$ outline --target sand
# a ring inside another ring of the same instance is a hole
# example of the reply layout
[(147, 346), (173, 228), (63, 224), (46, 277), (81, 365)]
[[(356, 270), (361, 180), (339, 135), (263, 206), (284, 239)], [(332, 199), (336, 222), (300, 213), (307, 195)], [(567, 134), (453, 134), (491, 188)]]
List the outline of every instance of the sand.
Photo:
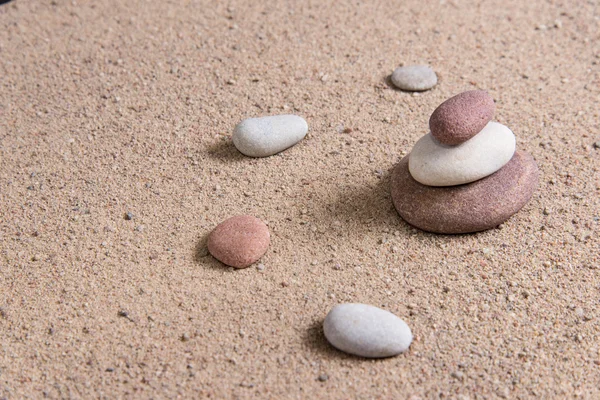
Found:
[[(600, 200), (599, 102), (600, 98), (600, 9), (597, 2), (418, 0), (388, 2), (270, 1), (15, 0), (0, 7), (0, 398), (295, 398), (299, 399), (406, 398), (598, 398), (600, 394), (599, 232)], [(512, 128), (517, 137), (517, 147), (533, 154), (541, 170), (540, 186), (529, 203), (500, 228), (472, 235), (449, 236), (429, 234), (409, 227), (393, 209), (389, 191), (389, 171), (426, 131), (430, 113), (443, 101), (463, 90), (487, 89), (497, 102), (496, 120)], [(374, 361), (345, 355), (326, 344), (321, 324), (329, 309), (340, 302), (363, 302), (390, 310), (408, 323), (416, 337), (408, 352), (398, 357)], [(244, 212), (268, 221), (273, 241), (262, 261), (265, 270), (227, 268), (205, 253), (206, 235), (222, 220)], [(291, 112), (305, 117), (311, 128), (305, 141), (271, 158), (253, 159), (242, 156), (231, 143), (231, 131), (243, 118)], [(391, 89), (388, 76), (399, 64), (430, 64), (441, 78), (433, 90), (416, 95)]]

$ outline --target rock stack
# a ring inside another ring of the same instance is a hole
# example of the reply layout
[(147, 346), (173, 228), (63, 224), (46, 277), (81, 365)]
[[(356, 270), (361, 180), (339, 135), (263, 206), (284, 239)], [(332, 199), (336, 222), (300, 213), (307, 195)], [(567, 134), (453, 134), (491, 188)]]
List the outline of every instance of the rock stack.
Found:
[(445, 101), (431, 115), (429, 122), (431, 132), (419, 139), (410, 154), (402, 159), (392, 173), (391, 189), (393, 202), (400, 216), (410, 224), (423, 230), (437, 233), (452, 234), (482, 231), (499, 225), (522, 208), (530, 199), (538, 183), (539, 172), (535, 160), (528, 153), (516, 150), (515, 136), (509, 128), (492, 120), (495, 110), (495, 105), (490, 95), (484, 91), (466, 91)]

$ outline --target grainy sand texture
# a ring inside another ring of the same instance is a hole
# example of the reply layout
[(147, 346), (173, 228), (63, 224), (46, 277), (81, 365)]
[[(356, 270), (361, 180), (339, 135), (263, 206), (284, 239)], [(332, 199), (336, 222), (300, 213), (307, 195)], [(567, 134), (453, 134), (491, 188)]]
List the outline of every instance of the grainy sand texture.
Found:
[[(13, 0), (0, 6), (0, 399), (45, 398), (387, 399), (600, 398), (600, 116), (600, 3), (595, 0), (405, 0), (399, 1)], [(497, 102), (495, 120), (510, 127), (517, 136), (517, 148), (531, 153), (540, 167), (540, 184), (530, 203), (498, 229), (467, 235), (435, 235), (412, 228), (397, 215), (390, 197), (390, 170), (428, 130), (429, 116), (440, 103), (459, 92), (485, 88)], [(416, 338), (407, 352), (397, 357), (372, 361), (344, 354), (326, 343), (321, 322), (332, 306), (344, 302), (368, 303), (394, 313), (407, 322)], [(224, 266), (206, 253), (206, 237), (219, 222), (239, 214), (251, 214), (268, 223), (272, 240), (261, 264), (240, 270)], [(273, 157), (254, 159), (241, 155), (230, 142), (233, 129), (243, 118), (294, 113), (308, 120), (309, 135), (297, 145)], [(415, 95), (389, 86), (389, 75), (400, 64), (430, 64), (440, 77), (437, 87)]]

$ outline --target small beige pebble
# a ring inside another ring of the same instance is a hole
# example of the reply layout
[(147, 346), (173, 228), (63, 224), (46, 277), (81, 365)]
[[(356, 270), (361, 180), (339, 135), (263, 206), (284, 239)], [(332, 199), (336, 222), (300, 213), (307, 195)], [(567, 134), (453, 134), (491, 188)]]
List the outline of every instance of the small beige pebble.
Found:
[(451, 376), (456, 379), (461, 379), (465, 376), (464, 375), (461, 371), (455, 371), (451, 373)]
[(550, 215), (552, 211), (547, 207), (545, 207), (543, 211), (543, 214), (546, 215)]
[(397, 87), (402, 90), (415, 92), (429, 90), (437, 84), (437, 75), (428, 65), (414, 65), (412, 66), (403, 66), (395, 69), (391, 77), (392, 83)]

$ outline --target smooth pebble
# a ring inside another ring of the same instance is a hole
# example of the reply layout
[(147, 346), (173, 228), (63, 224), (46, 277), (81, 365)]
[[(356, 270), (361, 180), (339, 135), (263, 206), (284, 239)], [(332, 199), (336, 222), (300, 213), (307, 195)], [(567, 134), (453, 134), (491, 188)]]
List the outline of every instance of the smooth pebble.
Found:
[(504, 166), (513, 156), (516, 146), (516, 140), (512, 131), (504, 125), (494, 122), (489, 122), (479, 133), (467, 141), (457, 146), (451, 146), (445, 145), (436, 140), (430, 132), (417, 141), (410, 154), (409, 161), (409, 169), (412, 176), (415, 180), (425, 185), (434, 186), (453, 186), (473, 182), (492, 174)]
[(480, 132), (493, 118), (495, 111), (495, 104), (493, 99), (486, 91), (480, 90), (473, 90), (461, 93), (448, 99), (435, 109), (429, 120), (429, 125), (432, 135), (440, 142), (447, 145), (457, 145), (468, 140)]
[(412, 342), (413, 337), (410, 329), (404, 321), (392, 313), (371, 305), (355, 303), (344, 303), (336, 306), (329, 312), (324, 321), (323, 325), (325, 337), (334, 347), (347, 353), (370, 358), (378, 358), (395, 356), (407, 350)]
[(538, 184), (539, 172), (536, 162), (530, 154), (517, 150), (511, 160), (500, 170), (484, 178), (468, 184), (449, 187), (436, 187), (423, 185), (415, 180), (409, 172), (409, 162), (410, 154), (402, 159), (394, 169), (391, 178), (391, 194), (394, 205), (401, 217), (410, 224), (425, 231), (448, 234), (476, 232), (496, 227), (505, 221), (522, 208), (530, 199)]
[(437, 84), (437, 75), (428, 65), (414, 65), (412, 66), (405, 66), (396, 68), (391, 77), (392, 83), (401, 90), (410, 91), (422, 91), (429, 90)]
[(232, 139), (235, 146), (240, 152), (247, 156), (254, 157), (265, 157), (273, 155), (282, 151), (296, 144), (304, 138), (308, 131), (308, 124), (302, 117), (295, 115), (278, 115), (255, 118), (251, 118), (244, 120), (237, 125), (234, 130)]
[(219, 224), (209, 235), (207, 246), (209, 251), (216, 259), (229, 266), (237, 268), (246, 268), (262, 257), (268, 248), (270, 241), (270, 234), (267, 225), (259, 219), (255, 217), (247, 215), (240, 215), (228, 219)]

